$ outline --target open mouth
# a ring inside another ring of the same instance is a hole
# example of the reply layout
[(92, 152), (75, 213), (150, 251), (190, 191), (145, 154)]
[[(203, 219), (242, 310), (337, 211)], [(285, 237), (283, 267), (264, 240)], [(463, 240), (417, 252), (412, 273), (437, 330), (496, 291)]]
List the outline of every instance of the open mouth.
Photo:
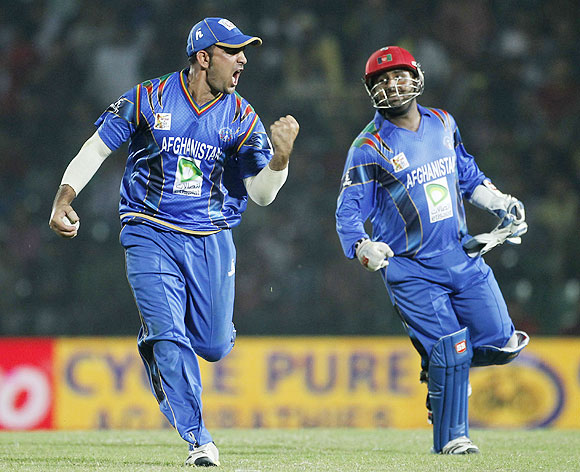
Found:
[(236, 70), (238, 71), (235, 71), (232, 78), (234, 86), (236, 86), (238, 82), (239, 78), (241, 74), (241, 70)]

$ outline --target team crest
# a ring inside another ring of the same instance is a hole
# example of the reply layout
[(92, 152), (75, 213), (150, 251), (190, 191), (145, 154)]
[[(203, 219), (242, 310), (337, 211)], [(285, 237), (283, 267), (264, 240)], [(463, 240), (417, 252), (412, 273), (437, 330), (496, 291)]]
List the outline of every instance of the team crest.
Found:
[(402, 151), (391, 159), (391, 163), (393, 166), (395, 172), (399, 172), (409, 167), (409, 164), (405, 155)]
[(449, 150), (454, 150), (454, 145), (452, 140), (450, 136), (446, 135), (444, 136), (443, 142), (446, 148), (451, 149)]
[(220, 140), (226, 143), (230, 142), (234, 137), (234, 132), (229, 128), (221, 128), (219, 131), (219, 136)]
[(154, 130), (155, 129), (164, 130), (170, 130), (171, 128), (171, 114), (169, 113), (156, 113), (155, 118)]

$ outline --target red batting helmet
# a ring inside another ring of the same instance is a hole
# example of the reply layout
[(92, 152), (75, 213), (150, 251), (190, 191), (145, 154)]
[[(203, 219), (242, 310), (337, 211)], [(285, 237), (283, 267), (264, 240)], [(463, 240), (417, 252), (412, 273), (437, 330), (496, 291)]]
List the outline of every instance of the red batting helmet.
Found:
[[(384, 91), (378, 94), (370, 86), (370, 78), (375, 75), (389, 70), (398, 69), (405, 69), (413, 72), (417, 79), (412, 79), (412, 91), (404, 93), (402, 91), (398, 97), (404, 99), (402, 103), (399, 101), (396, 106), (399, 106), (410, 101), (421, 94), (424, 88), (424, 76), (420, 65), (411, 54), (410, 52), (400, 47), (394, 46), (388, 46), (375, 51), (366, 62), (364, 78), (365, 86), (372, 100), (375, 108), (393, 108)], [(399, 94), (399, 89), (396, 93)]]

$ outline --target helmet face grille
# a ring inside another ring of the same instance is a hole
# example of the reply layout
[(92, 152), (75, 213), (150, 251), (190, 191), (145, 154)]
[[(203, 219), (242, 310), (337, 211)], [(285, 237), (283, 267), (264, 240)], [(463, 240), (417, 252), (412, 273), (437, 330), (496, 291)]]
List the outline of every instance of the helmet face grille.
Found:
[(375, 108), (382, 109), (386, 109), (397, 108), (408, 103), (418, 96), (422, 94), (423, 90), (423, 85), (422, 76), (419, 78), (397, 77), (391, 80), (385, 79), (379, 81), (371, 87), (365, 82), (365, 87), (372, 101)]

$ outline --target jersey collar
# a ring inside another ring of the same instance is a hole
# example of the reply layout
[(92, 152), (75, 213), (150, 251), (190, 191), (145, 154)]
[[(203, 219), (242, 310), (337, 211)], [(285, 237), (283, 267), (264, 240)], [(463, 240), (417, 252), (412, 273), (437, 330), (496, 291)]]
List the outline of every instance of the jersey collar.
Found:
[(197, 115), (199, 116), (215, 106), (222, 98), (224, 95), (223, 93), (219, 93), (214, 99), (207, 103), (202, 106), (197, 105), (195, 101), (191, 95), (187, 87), (187, 79), (188, 69), (184, 69), (180, 75), (180, 84), (186, 98), (189, 102)]
[(381, 114), (379, 110), (376, 110), (374, 118), (375, 126), (379, 129), (383, 129), (385, 133), (389, 134), (396, 130), (402, 130), (405, 132), (411, 133), (418, 139), (422, 140), (423, 136), (424, 124), (424, 115), (431, 115), (428, 109), (425, 108), (418, 104), (417, 103), (418, 110), (421, 116), (421, 121), (418, 130), (414, 132), (401, 128), (395, 125), (387, 119)]

